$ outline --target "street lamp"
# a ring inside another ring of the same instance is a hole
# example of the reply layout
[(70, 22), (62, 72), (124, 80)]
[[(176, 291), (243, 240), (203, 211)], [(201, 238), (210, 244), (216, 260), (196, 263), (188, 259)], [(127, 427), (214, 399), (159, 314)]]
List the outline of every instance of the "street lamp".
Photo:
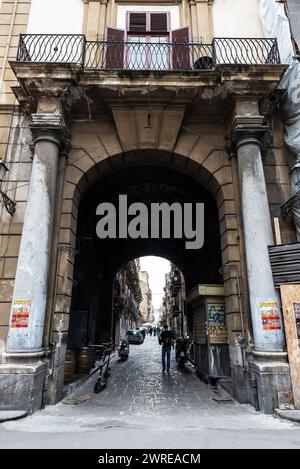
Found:
[(14, 215), (16, 208), (16, 203), (11, 200), (1, 189), (2, 183), (4, 180), (6, 174), (9, 170), (5, 163), (0, 158), (0, 194), (2, 198), (5, 207), (8, 213), (12, 216)]

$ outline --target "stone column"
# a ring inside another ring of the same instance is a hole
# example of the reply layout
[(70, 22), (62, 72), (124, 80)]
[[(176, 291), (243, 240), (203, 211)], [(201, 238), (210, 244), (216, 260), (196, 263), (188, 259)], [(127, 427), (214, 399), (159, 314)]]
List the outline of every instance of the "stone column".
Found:
[(274, 244), (263, 166), (261, 152), (260, 143), (255, 134), (242, 134), (236, 145), (237, 151), (238, 165), (241, 194), (242, 213), (245, 241), (247, 267), (250, 296), (250, 302), (255, 349), (263, 351), (282, 351), (284, 347), (284, 339), (281, 316), (277, 324), (278, 329), (268, 330), (268, 325), (263, 326), (262, 318), (263, 304), (268, 303), (276, 304), (280, 314), (280, 297), (274, 286), (268, 250), (268, 246)]
[(275, 290), (267, 246), (274, 244), (273, 234), (262, 159), (260, 139), (268, 129), (264, 123), (264, 117), (260, 115), (257, 102), (236, 102), (235, 113), (231, 130), (231, 138), (237, 158), (240, 188), (243, 225), (250, 305), (253, 330), (254, 349), (248, 357), (250, 373), (253, 373), (251, 380), (252, 386), (257, 387), (257, 394), (260, 410), (270, 414), (278, 404), (278, 393), (290, 390), (290, 378), (285, 349), (285, 341), (279, 291)]
[[(66, 144), (66, 129), (61, 116), (56, 113), (52, 114), (33, 114), (31, 128), (35, 146), (29, 192), (23, 228), (19, 255), (14, 289), (7, 348), (7, 353), (36, 353), (42, 351), (47, 294), (47, 290), (52, 231), (58, 160), (60, 146)], [(29, 316), (22, 321), (18, 317), (18, 306), (21, 301), (26, 301)]]

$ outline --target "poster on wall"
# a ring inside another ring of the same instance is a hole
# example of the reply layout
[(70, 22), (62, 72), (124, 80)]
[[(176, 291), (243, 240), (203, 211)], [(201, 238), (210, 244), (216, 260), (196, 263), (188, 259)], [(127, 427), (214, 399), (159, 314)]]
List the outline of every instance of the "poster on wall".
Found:
[(259, 305), (260, 312), (263, 330), (267, 331), (274, 330), (280, 330), (282, 329), (279, 309), (279, 304), (276, 302), (260, 302)]
[(228, 344), (228, 339), (226, 322), (225, 305), (223, 304), (208, 304), (208, 330), (209, 340), (210, 344)]
[(29, 326), (29, 321), (31, 309), (31, 304), (32, 304), (31, 300), (14, 300), (13, 304), (12, 305), (11, 328), (28, 328)]
[(296, 326), (298, 342), (299, 348), (300, 346), (300, 303), (296, 302), (298, 303), (293, 303), (293, 307), (295, 316)]

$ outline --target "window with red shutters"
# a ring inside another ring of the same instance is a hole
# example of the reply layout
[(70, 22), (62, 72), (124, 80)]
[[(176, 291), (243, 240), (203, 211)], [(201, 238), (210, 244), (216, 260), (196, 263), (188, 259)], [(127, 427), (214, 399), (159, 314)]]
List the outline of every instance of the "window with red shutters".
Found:
[(189, 43), (190, 39), (189, 28), (185, 27), (172, 31), (170, 28), (170, 12), (127, 12), (126, 23), (127, 25), (126, 32), (120, 29), (108, 27), (107, 32), (106, 59), (106, 67), (110, 69), (123, 69), (121, 68), (136, 70), (165, 70), (169, 69), (182, 70), (190, 69), (192, 63)]
[(132, 46), (128, 46), (126, 55), (127, 67), (131, 69), (149, 69), (164, 70), (170, 68), (170, 52), (167, 44), (170, 42), (170, 12), (127, 12), (127, 13), (127, 30), (126, 35), (127, 41), (135, 44)]
[(147, 28), (147, 14), (145, 13), (138, 13), (130, 12), (129, 15), (129, 26), (128, 30), (133, 33), (141, 33), (146, 32)]
[(115, 28), (107, 27), (106, 32), (107, 45), (106, 46), (106, 68), (111, 69), (122, 69), (124, 65), (124, 39), (125, 31)]
[(173, 69), (177, 70), (184, 69), (189, 69), (191, 65), (191, 59), (189, 41), (189, 27), (185, 27), (172, 31), (172, 41), (174, 44), (172, 51), (172, 55)]
[(166, 13), (150, 13), (150, 28), (151, 32), (157, 32), (155, 31), (162, 32), (169, 32), (169, 30), (168, 17)]
[(143, 33), (147, 35), (151, 33), (158, 34), (165, 33), (163, 34), (169, 35), (170, 31), (170, 12), (127, 12), (127, 34), (137, 34), (135, 33), (143, 34)]

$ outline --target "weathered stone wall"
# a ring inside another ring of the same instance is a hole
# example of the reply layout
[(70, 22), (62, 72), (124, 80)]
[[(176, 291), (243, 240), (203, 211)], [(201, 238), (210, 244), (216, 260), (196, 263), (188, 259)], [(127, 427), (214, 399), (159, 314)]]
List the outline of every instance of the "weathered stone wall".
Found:
[(9, 65), (9, 60), (15, 59), (20, 33), (26, 32), (31, 3), (31, 0), (3, 0), (0, 6), (0, 128), (0, 158), (5, 161), (10, 170), (8, 181), (4, 183), (2, 188), (13, 200), (17, 201), (17, 209), (13, 220), (7, 213), (1, 203), (0, 210), (0, 354), (4, 349), (10, 312), (10, 307), (13, 290), (16, 267), (28, 189), (28, 185), (31, 169), (31, 153), (28, 145), (31, 140), (27, 119), (19, 110), (14, 96), (11, 87), (16, 85), (16, 79)]
[[(290, 195), (290, 177), (288, 163), (289, 154), (284, 142), (284, 126), (279, 112), (276, 112), (274, 116), (272, 128), (272, 140), (269, 144), (264, 153), (264, 168), (269, 202), (270, 206), (270, 212), (272, 221), (276, 217), (281, 218), (281, 205), (289, 199)], [(281, 222), (282, 238), (283, 243), (289, 243), (296, 242), (296, 236), (294, 223), (291, 214), (287, 219), (285, 223)]]
[[(19, 38), (19, 33), (26, 33), (30, 9), (31, 4), (31, 0), (3, 0), (0, 9), (0, 82), (0, 104), (4, 104), (7, 105), (15, 103), (15, 98), (10, 88), (16, 84), (15, 77), (9, 65), (9, 60), (12, 60), (16, 58)], [(2, 127), (2, 120), (0, 123)]]
[(2, 142), (6, 146), (5, 161), (10, 170), (7, 179), (3, 184), (3, 189), (11, 199), (17, 202), (15, 217), (12, 217), (7, 213), (3, 205), (0, 206), (0, 353), (4, 348), (4, 341), (6, 340), (14, 282), (17, 265), (18, 255), (28, 191), (32, 163), (30, 145), (32, 142), (31, 135), (28, 125), (28, 118), (17, 109), (10, 121), (10, 128), (7, 139)]

